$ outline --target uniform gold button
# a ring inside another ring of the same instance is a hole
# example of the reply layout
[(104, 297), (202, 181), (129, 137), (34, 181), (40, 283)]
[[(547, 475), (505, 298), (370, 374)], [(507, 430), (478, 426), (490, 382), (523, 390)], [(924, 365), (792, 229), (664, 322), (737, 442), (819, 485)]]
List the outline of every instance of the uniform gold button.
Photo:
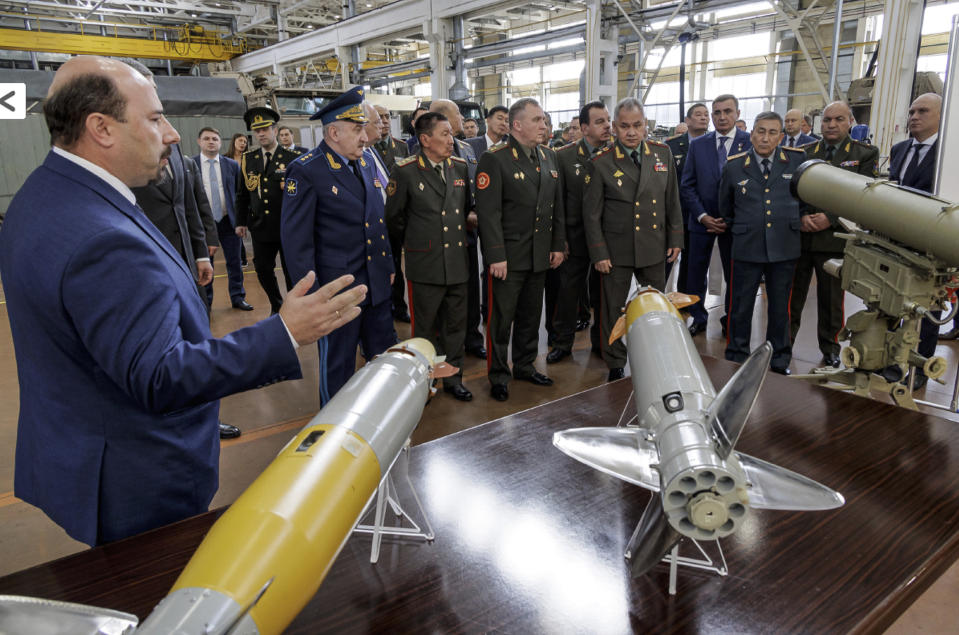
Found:
[(368, 239), (367, 242), (368, 245), (371, 245), (371, 240)]
[(447, 244), (446, 242), (444, 245), (444, 248), (448, 248), (449, 246), (448, 242)]
[(765, 190), (766, 194), (767, 193), (770, 191), (767, 187)]
[(448, 227), (444, 226), (443, 230), (444, 232), (448, 231)]
[(269, 210), (265, 210), (264, 214), (265, 212), (265, 214), (269, 214)]
[(639, 219), (640, 217), (639, 213), (638, 215), (637, 213), (635, 216), (636, 219)]
[(385, 235), (381, 235), (381, 239), (384, 240), (385, 240)]
[(640, 231), (640, 227), (638, 226), (636, 226), (635, 229), (635, 231)]
[(654, 198), (652, 201), (652, 204), (656, 204), (657, 201)]
[(767, 226), (768, 228), (772, 226), (772, 224), (771, 223), (767, 223)]
[(462, 229), (462, 226), (461, 225), (457, 225), (457, 229), (460, 230)]
[(455, 213), (459, 214), (460, 212), (460, 210), (459, 209), (455, 209)]
[(771, 200), (766, 200), (766, 204), (771, 204)]
[(462, 242), (459, 242), (458, 245), (459, 246), (461, 247), (462, 246)]
[(767, 210), (767, 215), (770, 214), (771, 214), (771, 210)]
[(383, 251), (382, 254), (383, 258), (384, 257), (387, 255), (385, 251)]
[(372, 260), (371, 256), (368, 256), (368, 261), (371, 261)]
[(635, 202), (635, 206), (637, 207), (641, 204), (638, 202), (639, 201)]
[(771, 211), (768, 211), (767, 209), (767, 215), (771, 215)]
[(657, 229), (657, 225), (654, 224), (652, 227), (652, 229), (655, 229), (653, 230)]
[(446, 214), (445, 210), (444, 212), (443, 210), (441, 213), (442, 216), (445, 216)]
[(384, 221), (381, 217), (381, 219), (379, 219), (379, 221), (381, 224), (385, 222)]
[(653, 211), (652, 216), (656, 217), (654, 216), (657, 216), (657, 214), (658, 213), (654, 212)]
[(370, 224), (369, 226), (369, 223), (365, 223), (365, 227), (369, 228)]

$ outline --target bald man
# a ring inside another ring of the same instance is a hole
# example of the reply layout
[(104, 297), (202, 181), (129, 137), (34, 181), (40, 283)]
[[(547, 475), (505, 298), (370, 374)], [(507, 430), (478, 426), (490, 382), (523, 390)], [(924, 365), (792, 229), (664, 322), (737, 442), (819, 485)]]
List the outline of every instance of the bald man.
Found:
[(802, 132), (803, 115), (801, 111), (797, 109), (789, 109), (784, 116), (784, 136), (781, 145), (788, 147), (800, 147), (816, 141), (815, 138)]
[(130, 188), (145, 185), (163, 171), (179, 135), (167, 121), (152, 82), (125, 63), (100, 57), (72, 57), (56, 74), (43, 108), (53, 148), (12, 199), (0, 238), (0, 267), (18, 367), (20, 402), (15, 468), (15, 496), (40, 508), (74, 539), (92, 545), (113, 541), (206, 511), (218, 485), (218, 399), (232, 393), (302, 376), (295, 350), (356, 317), (365, 288), (333, 296), (351, 281), (344, 278), (308, 296), (312, 272), (289, 293), (278, 315), (219, 339), (211, 337), (206, 309), (185, 261), (136, 205)]

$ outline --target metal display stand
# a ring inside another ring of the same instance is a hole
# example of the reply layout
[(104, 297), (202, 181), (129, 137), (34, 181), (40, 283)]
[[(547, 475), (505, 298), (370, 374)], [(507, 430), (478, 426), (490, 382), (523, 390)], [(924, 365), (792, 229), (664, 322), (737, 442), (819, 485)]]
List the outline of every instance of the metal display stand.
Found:
[(670, 595), (676, 595), (678, 566), (684, 566), (713, 572), (724, 577), (728, 574), (728, 568), (721, 545), (718, 540), (710, 541), (715, 543), (718, 556), (716, 561), (708, 555), (700, 542), (691, 538), (689, 539), (697, 548), (703, 559), (679, 556), (679, 547), (682, 542), (676, 544), (669, 553), (663, 557), (662, 562), (669, 564), (669, 574), (668, 591)]
[[(375, 564), (378, 560), (381, 544), (383, 536), (392, 536), (423, 539), (431, 542), (435, 536), (430, 522), (408, 473), (410, 443), (408, 439), (406, 444), (382, 482), (371, 502), (375, 501), (373, 507), (374, 517), (373, 524), (359, 524), (353, 529), (354, 533), (373, 535), (369, 562)], [(398, 499), (397, 481), (406, 487), (413, 501), (418, 517), (422, 521), (423, 527), (418, 524), (411, 515), (404, 510)], [(386, 525), (386, 516), (387, 506), (391, 509), (399, 524)], [(365, 518), (370, 512), (369, 507), (360, 518)], [(409, 526), (403, 526), (404, 519)]]

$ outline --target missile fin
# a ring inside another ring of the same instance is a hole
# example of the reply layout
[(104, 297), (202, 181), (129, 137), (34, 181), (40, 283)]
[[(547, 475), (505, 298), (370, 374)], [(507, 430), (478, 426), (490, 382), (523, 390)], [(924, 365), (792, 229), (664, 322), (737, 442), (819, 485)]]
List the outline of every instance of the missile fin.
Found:
[(625, 481), (656, 492), (660, 491), (660, 478), (658, 470), (659, 455), (655, 445), (647, 437), (649, 433), (646, 429), (632, 428), (578, 428), (554, 433), (553, 445), (569, 456), (590, 467)]
[(643, 515), (627, 546), (626, 556), (630, 561), (631, 574), (634, 578), (643, 575), (655, 566), (672, 548), (681, 539), (681, 534), (671, 526), (663, 509), (662, 502), (659, 496), (653, 494), (645, 509)]
[(753, 509), (767, 509), (793, 511), (819, 511), (832, 509), (842, 506), (845, 501), (841, 494), (807, 477), (777, 465), (737, 452), (736, 455), (747, 476), (749, 504)]
[(707, 417), (716, 440), (716, 452), (723, 460), (728, 457), (736, 443), (744, 427), (764, 380), (772, 353), (772, 345), (767, 341), (752, 353), (718, 394), (707, 411)]
[(608, 342), (611, 345), (625, 335), (626, 331), (626, 315), (621, 315), (614, 324), (613, 328), (612, 328)]

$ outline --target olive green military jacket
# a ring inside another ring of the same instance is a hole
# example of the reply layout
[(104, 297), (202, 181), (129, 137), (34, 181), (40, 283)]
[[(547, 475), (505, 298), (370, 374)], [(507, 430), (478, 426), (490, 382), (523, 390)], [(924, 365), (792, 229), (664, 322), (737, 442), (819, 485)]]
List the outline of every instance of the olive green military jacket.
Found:
[(674, 159), (668, 146), (654, 141), (644, 141), (638, 148), (641, 156), (639, 168), (635, 165), (627, 149), (617, 141), (609, 148), (595, 156), (592, 161), (592, 172), (588, 177), (584, 193), (583, 210), (590, 260), (595, 263), (609, 258), (614, 266), (643, 267), (665, 261), (667, 249), (683, 247), (683, 224)]
[(509, 135), (506, 141), (491, 148), (480, 157), (476, 179), (476, 203), (484, 261), (488, 264), (506, 261), (508, 271), (546, 271), (549, 267), (549, 253), (565, 251), (565, 224), (562, 178), (554, 151), (542, 145), (535, 147), (539, 164), (534, 164), (517, 141)]
[(386, 139), (377, 141), (374, 146), (388, 172), (392, 172), (394, 166), (398, 160), (409, 156), (409, 150), (405, 142), (398, 140), (391, 136)]
[(584, 250), (582, 254), (577, 252), (585, 249), (586, 243), (582, 209), (585, 180), (591, 169), (591, 152), (585, 141), (581, 140), (558, 149), (556, 154), (560, 169), (564, 187), (564, 208), (567, 242), (571, 253), (585, 257), (589, 256)]
[(398, 161), (390, 176), (385, 207), (385, 218), (392, 240), (403, 245), (406, 253), (405, 274), (410, 282), (440, 285), (453, 285), (467, 282), (469, 273), (466, 228), (466, 216), (473, 208), (467, 164), (465, 160), (455, 156), (442, 162), (445, 183), (422, 152)]
[(239, 189), (237, 195), (237, 225), (249, 227), (259, 241), (270, 242), (280, 242), (281, 224), (280, 216), (284, 192), (286, 169), (288, 165), (298, 157), (299, 153), (285, 149), (278, 145), (268, 165), (264, 166), (263, 156), (260, 148), (244, 153), (241, 158), (241, 173)]
[[(875, 177), (879, 152), (878, 148), (852, 139), (847, 135), (837, 146), (830, 164), (869, 177)], [(802, 215), (824, 212), (831, 222), (831, 227), (817, 232), (801, 232), (802, 250), (807, 251), (841, 253), (845, 247), (845, 240), (834, 236), (834, 231), (844, 231), (836, 215), (803, 204), (801, 211)], [(807, 160), (818, 159), (825, 160), (828, 145), (823, 139), (803, 146)]]

